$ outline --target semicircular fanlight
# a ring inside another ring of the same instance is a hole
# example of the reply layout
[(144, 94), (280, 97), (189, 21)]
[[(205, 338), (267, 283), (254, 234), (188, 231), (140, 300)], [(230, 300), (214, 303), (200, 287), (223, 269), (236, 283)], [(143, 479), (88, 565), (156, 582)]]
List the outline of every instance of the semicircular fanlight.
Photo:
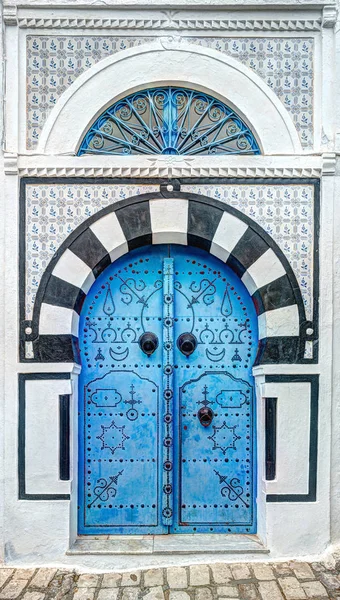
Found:
[(103, 154), (126, 155), (143, 154), (147, 155), (158, 154), (173, 155), (232, 154), (260, 154), (259, 146), (252, 132), (236, 112), (219, 100), (201, 92), (183, 88), (168, 87), (143, 90), (130, 95), (116, 102), (99, 117), (87, 132), (81, 144), (78, 155), (89, 154)]

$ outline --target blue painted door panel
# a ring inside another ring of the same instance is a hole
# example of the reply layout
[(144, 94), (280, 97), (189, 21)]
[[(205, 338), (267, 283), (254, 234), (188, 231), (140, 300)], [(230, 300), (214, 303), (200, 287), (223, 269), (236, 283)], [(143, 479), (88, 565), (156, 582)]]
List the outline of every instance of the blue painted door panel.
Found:
[[(257, 322), (253, 303), (242, 283), (226, 265), (205, 252), (181, 246), (154, 246), (136, 250), (112, 264), (96, 281), (86, 299), (80, 318), (80, 345), (82, 365), (79, 387), (79, 534), (143, 534), (211, 532), (256, 532), (255, 495), (255, 398), (251, 371), (257, 347)], [(153, 332), (160, 342), (151, 357), (144, 354), (137, 341), (144, 332)], [(187, 332), (194, 334), (198, 346), (190, 356), (185, 356), (178, 347), (179, 336)], [(211, 424), (204, 428), (198, 417), (200, 407), (211, 407), (213, 418)]]
[[(175, 448), (176, 479), (174, 483), (177, 493), (173, 528), (173, 532), (192, 533), (243, 532), (250, 533), (256, 531), (256, 522), (254, 510), (255, 467), (254, 434), (255, 402), (253, 380), (251, 372), (257, 348), (257, 318), (252, 300), (239, 278), (223, 263), (210, 255), (180, 247), (176, 250), (174, 287), (176, 291), (174, 335), (176, 341), (183, 332), (192, 332), (198, 341), (196, 350), (187, 358), (175, 347), (175, 393), (174, 428), (178, 433), (178, 441)], [(203, 427), (198, 418), (198, 412), (201, 407), (211, 407), (214, 417), (209, 427)]]

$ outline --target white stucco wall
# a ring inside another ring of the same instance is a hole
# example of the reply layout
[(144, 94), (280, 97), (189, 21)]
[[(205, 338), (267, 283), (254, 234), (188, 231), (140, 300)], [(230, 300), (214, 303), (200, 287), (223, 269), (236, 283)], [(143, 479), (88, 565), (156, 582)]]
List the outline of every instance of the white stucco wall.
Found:
[[(336, 100), (339, 83), (339, 33), (332, 7), (323, 11), (323, 1), (292, 3), (255, 1), (244, 11), (236, 12), (234, 2), (206, 2), (215, 12), (205, 14), (206, 25), (202, 24), (202, 14), (185, 1), (182, 18), (185, 26), (165, 20), (161, 26), (147, 24), (165, 18), (152, 0), (130, 13), (114, 2), (115, 11), (90, 7), (84, 13), (72, 5), (51, 9), (50, 2), (38, 9), (28, 1), (17, 10), (14, 2), (5, 6), (6, 28), (5, 160), (1, 200), (3, 217), (0, 221), (1, 273), (3, 284), (0, 291), (1, 368), (0, 373), (0, 418), (1, 460), (4, 466), (0, 475), (0, 554), (8, 564), (67, 564), (85, 568), (125, 568), (152, 565), (241, 559), (238, 554), (155, 554), (94, 556), (65, 554), (76, 538), (77, 371), (72, 364), (20, 363), (18, 355), (18, 322), (19, 274), (18, 270), (19, 222), (18, 192), (20, 176), (61, 177), (93, 176), (178, 177), (322, 177), (320, 224), (320, 351), (318, 364), (260, 366), (255, 371), (258, 385), (259, 535), (271, 559), (319, 555), (340, 541), (340, 462), (338, 436), (340, 382), (338, 373), (340, 293), (338, 272), (340, 251), (339, 230), (340, 214), (338, 200), (340, 185), (336, 153), (339, 149), (340, 107)], [(254, 124), (266, 155), (257, 157), (203, 157), (191, 160), (174, 157), (73, 157), (86, 126), (113, 100), (133, 90), (155, 82), (186, 83), (211, 92), (235, 105), (249, 122)], [(161, 37), (140, 50), (133, 48), (98, 62), (81, 75), (61, 96), (43, 128), (38, 149), (26, 149), (26, 35), (92, 35), (112, 34), (106, 28), (105, 19), (116, 19), (116, 32), (137, 36), (155, 35)], [(215, 50), (193, 49), (180, 39), (189, 26), (198, 35), (217, 36), (235, 36), (235, 29), (226, 26), (226, 21), (234, 23), (238, 36), (305, 37), (314, 38), (314, 145), (302, 150), (298, 134), (286, 109), (259, 76), (234, 58), (223, 57)], [(318, 481), (316, 502), (265, 503), (265, 493), (302, 493), (306, 490), (308, 466), (306, 460), (309, 414), (309, 384), (264, 384), (264, 374), (320, 374), (319, 417)], [(27, 493), (71, 493), (71, 500), (18, 500), (18, 373), (72, 372), (72, 382), (53, 380), (51, 386), (30, 380), (26, 402), (32, 401), (31, 423), (38, 426), (40, 435), (30, 437), (26, 459), (31, 461), (27, 474)], [(44, 446), (44, 426), (53, 427), (53, 417), (45, 424), (40, 406), (50, 403), (71, 384), (73, 392), (72, 479), (70, 483), (57, 481), (55, 445), (48, 453), (49, 439)], [(289, 452), (280, 456), (277, 481), (265, 483), (263, 473), (263, 397), (276, 394), (282, 401), (278, 448), (286, 442), (285, 428), (290, 429)], [(295, 451), (298, 455), (292, 479), (289, 464)], [(39, 455), (46, 461), (48, 475), (44, 481)], [(260, 560), (262, 555), (246, 553), (246, 560)], [(128, 0), (132, 9), (139, 4), (138, 0)], [(254, 26), (244, 30), (244, 18)], [(298, 397), (303, 402), (302, 416), (298, 404)], [(267, 6), (259, 15), (255, 8)], [(85, 26), (75, 20), (88, 19)], [(255, 26), (259, 18), (267, 24)], [(129, 19), (129, 25), (120, 24)]]

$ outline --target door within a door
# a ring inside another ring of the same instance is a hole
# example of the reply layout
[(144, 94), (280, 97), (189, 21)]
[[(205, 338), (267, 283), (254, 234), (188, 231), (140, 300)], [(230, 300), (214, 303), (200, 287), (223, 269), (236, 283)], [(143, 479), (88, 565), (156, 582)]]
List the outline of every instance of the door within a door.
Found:
[(159, 245), (135, 250), (115, 262), (98, 277), (87, 296), (80, 317), (80, 346), (82, 369), (79, 381), (79, 534), (235, 533), (254, 533), (256, 529), (255, 399), (252, 369), (257, 347), (257, 319), (252, 299), (241, 281), (228, 266), (207, 253), (190, 247)]

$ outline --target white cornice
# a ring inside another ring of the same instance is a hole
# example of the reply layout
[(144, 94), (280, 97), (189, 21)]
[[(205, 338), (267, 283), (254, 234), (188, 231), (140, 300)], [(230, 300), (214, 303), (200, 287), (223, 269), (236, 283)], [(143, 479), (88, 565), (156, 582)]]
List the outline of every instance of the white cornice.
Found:
[(22, 177), (26, 176), (33, 177), (99, 177), (122, 177), (158, 178), (196, 177), (261, 178), (267, 177), (288, 178), (300, 178), (321, 177), (321, 168), (312, 168), (298, 167), (294, 168), (266, 167), (216, 167), (210, 166), (206, 167), (198, 166), (147, 166), (145, 167), (30, 167), (23, 167), (19, 168), (19, 175)]
[(161, 177), (167, 178), (186, 177), (233, 177), (240, 178), (285, 177), (296, 178), (320, 177), (322, 168), (322, 156), (250, 156), (246, 157), (234, 156), (227, 157), (221, 156), (182, 157), (178, 156), (157, 156), (153, 157), (135, 156), (64, 156), (27, 155), (18, 157), (18, 171), (20, 176), (39, 177), (138, 177), (142, 178)]
[[(159, 18), (110, 18), (94, 17), (90, 18), (64, 17), (51, 18), (41, 17), (19, 17), (18, 22), (20, 28), (41, 29), (113, 29), (124, 30), (128, 29), (159, 30), (186, 30), (239, 31), (317, 31), (321, 29), (321, 18), (309, 19), (248, 19), (244, 18), (234, 19), (194, 18), (175, 18), (171, 17)], [(325, 28), (331, 25), (324, 24)]]

